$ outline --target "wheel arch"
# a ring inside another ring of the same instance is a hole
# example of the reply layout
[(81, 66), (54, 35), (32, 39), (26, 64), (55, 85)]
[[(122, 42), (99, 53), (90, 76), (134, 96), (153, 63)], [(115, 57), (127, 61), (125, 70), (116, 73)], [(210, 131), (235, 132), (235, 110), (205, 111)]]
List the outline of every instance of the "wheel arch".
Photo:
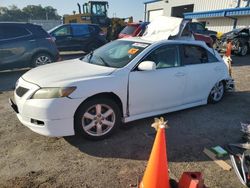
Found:
[(112, 92), (101, 92), (103, 93), (99, 93), (91, 96), (85, 99), (77, 108), (74, 114), (74, 118), (76, 114), (79, 109), (83, 103), (85, 103), (96, 98), (101, 98), (99, 97), (111, 99), (114, 100), (114, 101), (118, 106), (120, 110), (122, 117), (124, 116), (123, 110), (123, 106), (122, 101), (119, 96)]
[[(218, 80), (215, 84), (219, 82), (222, 82), (224, 86), (224, 92), (226, 92), (225, 87), (226, 87), (226, 83), (227, 79), (225, 78), (221, 78), (223, 79)], [(207, 103), (209, 103), (209, 97), (210, 93), (214, 86), (214, 84), (210, 89), (208, 94), (207, 97)]]
[(34, 53), (31, 58), (32, 58), (32, 62), (34, 58), (39, 54), (45, 53), (46, 54), (50, 55), (50, 56), (54, 62), (55, 60), (53, 54), (46, 50), (42, 49), (43, 50), (39, 50)]

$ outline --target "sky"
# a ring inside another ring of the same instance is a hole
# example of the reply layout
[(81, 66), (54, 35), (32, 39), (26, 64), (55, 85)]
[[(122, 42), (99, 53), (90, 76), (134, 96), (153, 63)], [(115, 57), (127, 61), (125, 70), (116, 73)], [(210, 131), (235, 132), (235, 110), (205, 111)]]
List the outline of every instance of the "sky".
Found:
[[(76, 0), (0, 0), (0, 7), (4, 7), (12, 5), (16, 5), (18, 8), (22, 8), (28, 5), (39, 5), (39, 4), (44, 7), (45, 6), (51, 6), (57, 9), (59, 15), (69, 14), (73, 14), (72, 13), (74, 9), (77, 13), (78, 12), (78, 8), (77, 3), (83, 4), (84, 3), (88, 1)], [(133, 16), (135, 21), (143, 20), (144, 16), (144, 6), (143, 2), (145, 2), (145, 0), (107, 0), (109, 3), (109, 7), (108, 14), (109, 12), (109, 17), (113, 17), (113, 15), (116, 15), (116, 17), (124, 18), (126, 17)]]

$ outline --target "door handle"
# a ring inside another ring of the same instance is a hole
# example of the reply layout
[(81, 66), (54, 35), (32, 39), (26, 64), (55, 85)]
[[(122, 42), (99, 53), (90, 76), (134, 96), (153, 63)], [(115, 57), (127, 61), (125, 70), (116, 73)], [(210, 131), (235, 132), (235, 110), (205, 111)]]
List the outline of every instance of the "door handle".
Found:
[(185, 73), (181, 72), (179, 72), (174, 75), (180, 77), (181, 76), (185, 76)]
[(37, 40), (31, 39), (33, 40), (29, 40), (29, 42), (35, 42)]
[(66, 38), (68, 39), (72, 39), (72, 37), (70, 36), (68, 37)]

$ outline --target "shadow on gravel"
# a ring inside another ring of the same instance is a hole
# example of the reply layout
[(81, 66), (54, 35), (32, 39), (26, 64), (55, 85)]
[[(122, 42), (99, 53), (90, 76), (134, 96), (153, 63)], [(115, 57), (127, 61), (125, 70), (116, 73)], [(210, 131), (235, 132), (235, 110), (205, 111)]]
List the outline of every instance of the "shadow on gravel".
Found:
[[(240, 123), (249, 120), (250, 105), (250, 91), (248, 92), (236, 92), (227, 94), (222, 102), (213, 105), (211, 104), (168, 114), (162, 115), (168, 122), (170, 128), (166, 130), (167, 134), (168, 156), (170, 162), (203, 161), (209, 160), (202, 152), (205, 147), (209, 148), (217, 145), (224, 146), (230, 143), (237, 143), (240, 138)], [(126, 125), (127, 129), (119, 130), (108, 139), (100, 141), (91, 141), (83, 139), (79, 136), (69, 137), (64, 138), (66, 141), (81, 151), (90, 155), (105, 158), (121, 158), (139, 160), (148, 160), (152, 145), (154, 140), (155, 132), (151, 125), (153, 118), (148, 118), (129, 123)]]
[(9, 91), (14, 90), (15, 84), (18, 79), (26, 72), (30, 69), (19, 69), (21, 70), (5, 71), (0, 72), (0, 91)]
[(232, 58), (233, 62), (232, 66), (234, 67), (235, 66), (250, 66), (250, 55), (248, 55), (244, 57), (240, 56), (233, 56)]

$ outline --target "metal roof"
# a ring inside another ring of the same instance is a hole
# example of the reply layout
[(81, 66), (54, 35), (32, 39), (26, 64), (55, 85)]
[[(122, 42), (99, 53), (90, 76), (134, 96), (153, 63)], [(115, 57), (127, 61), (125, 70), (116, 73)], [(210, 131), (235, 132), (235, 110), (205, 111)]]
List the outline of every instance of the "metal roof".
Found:
[(160, 0), (149, 0), (142, 3), (146, 4), (153, 3), (158, 1), (162, 1)]
[(250, 7), (241, 7), (237, 8), (225, 9), (210, 11), (196, 12), (184, 13), (184, 17), (187, 19), (207, 18), (212, 17), (218, 17), (235, 16), (239, 16), (250, 15)]

